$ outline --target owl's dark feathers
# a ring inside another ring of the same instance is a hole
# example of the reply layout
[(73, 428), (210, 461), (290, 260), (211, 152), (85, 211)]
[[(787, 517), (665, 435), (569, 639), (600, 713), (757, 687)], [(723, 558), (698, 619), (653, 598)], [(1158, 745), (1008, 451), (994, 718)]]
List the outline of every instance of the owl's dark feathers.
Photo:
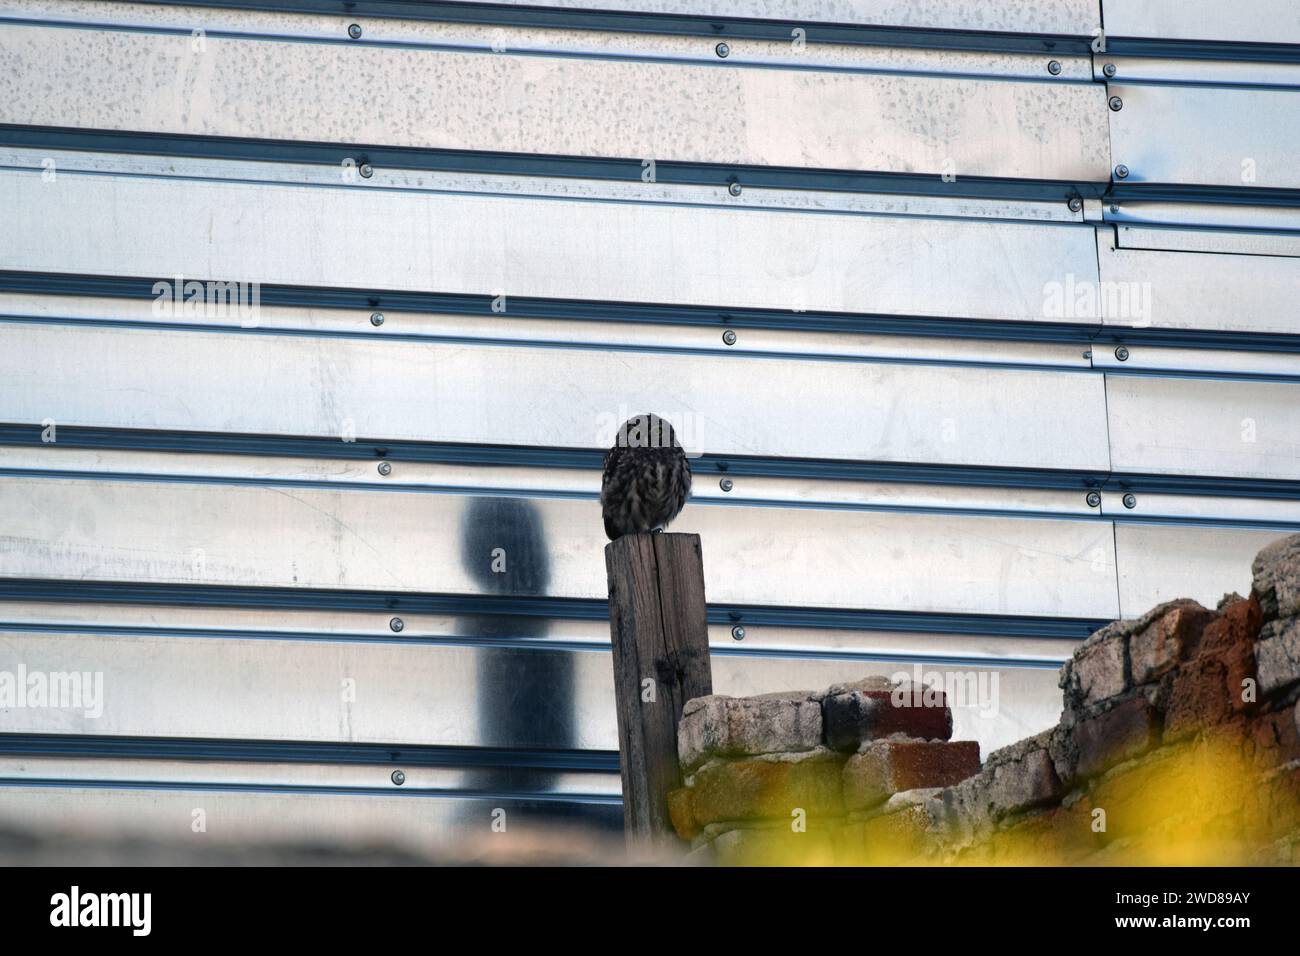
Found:
[(688, 460), (669, 423), (656, 415), (647, 413), (633, 417), (620, 427), (613, 448), (605, 455), (601, 499), (605, 531), (610, 540), (629, 534), (645, 532), (665, 527), (678, 515), (690, 495), (691, 473)]

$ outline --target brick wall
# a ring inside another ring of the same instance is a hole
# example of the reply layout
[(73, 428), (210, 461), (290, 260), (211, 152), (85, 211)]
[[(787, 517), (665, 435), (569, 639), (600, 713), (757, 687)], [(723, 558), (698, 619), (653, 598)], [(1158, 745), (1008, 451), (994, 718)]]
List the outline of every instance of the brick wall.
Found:
[(826, 689), (749, 698), (705, 697), (686, 704), (677, 745), (685, 784), (671, 795), (670, 810), (679, 835), (691, 842), (691, 860), (728, 864), (1067, 864), (1071, 865), (1300, 863), (1300, 730), (1296, 721), (1300, 691), (1300, 538), (1299, 534), (1271, 545), (1256, 557), (1251, 595), (1230, 595), (1213, 611), (1187, 599), (1161, 605), (1136, 620), (1114, 622), (1085, 641), (1061, 669), (1062, 717), (1055, 727), (981, 758), (974, 742), (953, 741), (950, 705), (941, 690), (873, 678)]

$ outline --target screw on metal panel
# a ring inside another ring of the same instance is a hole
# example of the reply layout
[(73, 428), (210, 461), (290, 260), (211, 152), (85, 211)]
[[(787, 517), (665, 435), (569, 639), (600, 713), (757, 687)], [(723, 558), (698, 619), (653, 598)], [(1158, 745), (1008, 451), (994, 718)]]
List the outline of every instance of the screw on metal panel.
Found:
[(1083, 207), (1083, 202), (1081, 198), (1076, 197), (1069, 199), (1068, 206), (1072, 212), (1080, 212)]
[(1132, 509), (1136, 507), (1136, 498), (1133, 494), (1129, 493), (1123, 496), (1123, 504), (1128, 509)]
[(742, 192), (742, 185), (737, 181), (731, 181), (728, 186), (728, 192), (732, 197), (740, 196)]
[(394, 632), (401, 632), (404, 628), (404, 621), (399, 617), (392, 617), (389, 623), (390, 629)]
[(362, 34), (362, 27), (358, 24), (354, 23), (348, 26), (348, 34), (351, 38), (356, 39), (360, 38)]
[(1117, 71), (1116, 65), (1113, 63), (1108, 63), (1103, 66), (1103, 73), (1105, 77), (1112, 78), (1116, 75)]
[(1120, 111), (1123, 107), (1123, 102), (1121, 97), (1117, 96), (1114, 96), (1109, 99), (1109, 106), (1112, 111)]
[(1119, 206), (1116, 204), (1110, 204), (1109, 211), (1113, 214), (1119, 214)]
[(1088, 506), (1094, 508), (1099, 506), (1101, 502), (1101, 495), (1096, 491), (1091, 491), (1087, 494), (1086, 499)]
[(362, 163), (359, 168), (359, 172), (362, 178), (371, 178), (373, 175), (373, 167), (367, 163)]
[(382, 326), (385, 321), (385, 317), (382, 313), (376, 312), (371, 314), (370, 319), (371, 324), (376, 327)]
[(734, 485), (733, 481), (729, 478), (724, 478), (719, 481), (719, 486), (723, 492), (729, 492), (733, 489)]
[(380, 475), (387, 476), (391, 474), (392, 468), (391, 463), (387, 461), (383, 461), (378, 464), (378, 471)]
[(731, 346), (735, 344), (737, 340), (737, 334), (732, 330), (729, 329), (724, 332), (722, 338), (726, 345)]
[(1116, 178), (1121, 179), (1126, 179), (1130, 174), (1130, 169), (1125, 165), (1121, 164), (1116, 167), (1115, 172)]
[(736, 625), (731, 630), (731, 635), (735, 640), (740, 641), (744, 639), (746, 634), (744, 626)]
[(715, 50), (718, 57), (725, 58), (729, 55), (730, 49), (728, 44), (724, 42), (721, 42), (716, 45)]
[(1115, 356), (1119, 361), (1123, 362), (1128, 360), (1130, 356), (1129, 350), (1123, 346), (1118, 346), (1115, 351)]
[(1057, 60), (1051, 60), (1047, 67), (1050, 74), (1055, 75), (1059, 75), (1062, 71), (1062, 64)]
[(391, 775), (391, 780), (395, 785), (400, 786), (405, 783), (405, 774), (399, 770), (395, 770)]

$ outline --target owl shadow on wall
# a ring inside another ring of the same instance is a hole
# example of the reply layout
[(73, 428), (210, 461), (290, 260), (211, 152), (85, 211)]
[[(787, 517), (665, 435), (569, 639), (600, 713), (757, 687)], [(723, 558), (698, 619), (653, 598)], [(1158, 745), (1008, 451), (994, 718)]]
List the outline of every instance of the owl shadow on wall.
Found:
[[(545, 635), (550, 623), (543, 617), (487, 614), (464, 618), (461, 633), (485, 642), (476, 649), (475, 692), (479, 745), (494, 748), (555, 750), (575, 747), (577, 741), (574, 661), (570, 651), (506, 645)], [(460, 526), (461, 562), (482, 596), (537, 597), (547, 595), (551, 574), (548, 544), (540, 513), (534, 503), (520, 498), (474, 497), (464, 511)], [(527, 789), (538, 785), (546, 789), (553, 771), (487, 768), (466, 774), (467, 786), (484, 791)]]

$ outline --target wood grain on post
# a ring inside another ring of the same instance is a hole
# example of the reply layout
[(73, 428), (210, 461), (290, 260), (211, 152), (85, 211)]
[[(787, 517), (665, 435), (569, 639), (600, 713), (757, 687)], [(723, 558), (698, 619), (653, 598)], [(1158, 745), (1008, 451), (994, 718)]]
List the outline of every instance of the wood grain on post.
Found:
[(667, 793), (681, 785), (676, 743), (677, 728), (687, 700), (712, 693), (705, 597), (700, 537), (693, 534), (647, 533), (623, 536), (606, 546), (611, 626), (625, 829), (630, 845), (672, 845), (675, 835), (667, 810)]

